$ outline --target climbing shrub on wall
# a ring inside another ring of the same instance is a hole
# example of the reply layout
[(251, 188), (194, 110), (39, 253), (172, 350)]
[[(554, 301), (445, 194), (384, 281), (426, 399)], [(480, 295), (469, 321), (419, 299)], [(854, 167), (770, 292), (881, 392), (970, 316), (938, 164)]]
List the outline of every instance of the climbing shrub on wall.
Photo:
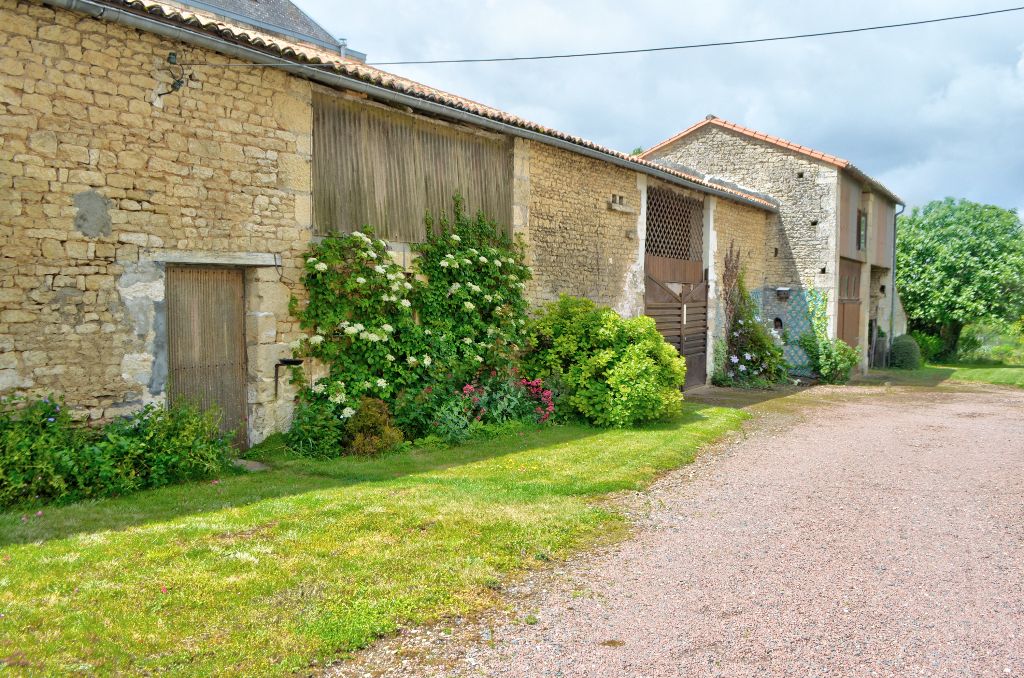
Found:
[(824, 383), (837, 384), (845, 383), (849, 379), (852, 369), (859, 361), (859, 352), (841, 339), (828, 337), (828, 296), (826, 291), (811, 289), (806, 294), (812, 331), (799, 336), (798, 343), (808, 356), (813, 369)]
[(388, 254), (385, 241), (372, 238), (372, 232), (357, 232), (345, 237), (330, 237), (312, 246), (306, 257), (302, 281), (308, 292), (308, 302), (303, 308), (293, 299), (290, 311), (311, 334), (291, 346), (297, 355), (316, 358), (329, 367), (329, 378), (309, 386), (304, 396), (325, 398), (345, 412), (366, 395), (387, 400), (404, 387), (417, 382), (434, 362), (426, 336), (417, 324), (411, 298), (420, 282), (404, 273)]
[(732, 321), (727, 330), (724, 354), (716, 357), (723, 361), (717, 367), (713, 379), (716, 384), (746, 387), (765, 388), (777, 383), (786, 382), (789, 366), (783, 355), (783, 348), (762, 320), (755, 302), (746, 289), (742, 274), (735, 279), (734, 288), (726, 291), (732, 299)]
[[(324, 456), (344, 443), (350, 422), (340, 427), (335, 423), (352, 419), (367, 396), (394, 405), (402, 394), (436, 384), (448, 392), (453, 384), (463, 385), (484, 374), (509, 376), (522, 342), (528, 304), (524, 295), (525, 283), (531, 276), (522, 247), (483, 214), (466, 215), (461, 197), (455, 196), (453, 217), (427, 218), (428, 240), (413, 247), (418, 256), (410, 273), (393, 262), (384, 240), (374, 239), (370, 229), (343, 237), (331, 236), (312, 246), (306, 256), (303, 281), (309, 296), (305, 307), (293, 300), (291, 310), (310, 335), (292, 345), (296, 356), (313, 357), (330, 367), (328, 377), (303, 387), (292, 437), (299, 452), (308, 448), (313, 456)], [(334, 431), (330, 442), (302, 432), (314, 432), (317, 419), (333, 418), (326, 430)]]
[(724, 343), (716, 342), (714, 354), (715, 363), (712, 379), (715, 385), (765, 388), (786, 381), (789, 366), (784, 357), (780, 341), (775, 338), (763, 322), (756, 303), (745, 287), (739, 252), (731, 245), (724, 259), (723, 284), (726, 335)]
[(509, 371), (521, 345), (528, 307), (524, 291), (532, 272), (524, 263), (524, 248), (481, 212), (472, 217), (465, 212), (462, 197), (456, 194), (452, 219), (443, 214), (436, 225), (431, 217), (427, 217), (428, 235), (426, 241), (412, 247), (418, 255), (414, 264), (415, 270), (426, 283), (414, 288), (413, 297), (422, 327), (447, 369), (460, 381), (483, 370)]

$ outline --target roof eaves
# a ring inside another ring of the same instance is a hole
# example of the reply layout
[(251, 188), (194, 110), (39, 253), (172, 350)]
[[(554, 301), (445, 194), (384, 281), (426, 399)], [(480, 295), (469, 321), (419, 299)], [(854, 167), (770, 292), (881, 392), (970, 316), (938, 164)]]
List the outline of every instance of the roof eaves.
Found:
[(780, 204), (778, 200), (770, 195), (756, 191), (740, 184), (713, 175), (707, 174), (678, 162), (666, 160), (660, 160), (655, 163), (665, 168), (700, 176), (705, 181), (718, 186), (724, 188), (758, 198), (760, 200), (771, 205), (776, 211)]
[(357, 62), (339, 60), (336, 54), (305, 45), (297, 45), (263, 33), (227, 23), (206, 15), (151, 0), (87, 0), (95, 4), (118, 6), (160, 22), (187, 26), (215, 36), (228, 42), (239, 42), (307, 67), (321, 66), (342, 77), (362, 82), (372, 86), (396, 92), (446, 108), (467, 113), (514, 128), (525, 130), (608, 156), (648, 174), (665, 175), (693, 188), (726, 193), (726, 197), (770, 211), (777, 211), (777, 205), (758, 196), (722, 186), (693, 175), (666, 168), (644, 159), (607, 148), (590, 141), (540, 125), (499, 110)]

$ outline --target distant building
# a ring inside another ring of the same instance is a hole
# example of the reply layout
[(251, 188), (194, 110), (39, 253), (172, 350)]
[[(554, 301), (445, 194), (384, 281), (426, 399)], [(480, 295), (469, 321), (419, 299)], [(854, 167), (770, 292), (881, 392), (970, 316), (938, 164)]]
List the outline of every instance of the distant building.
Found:
[[(867, 367), (877, 330), (898, 335), (907, 331), (893, 284), (895, 214), (901, 198), (846, 160), (711, 116), (644, 153), (643, 158), (671, 167), (698, 170), (709, 178), (724, 180), (770, 196), (778, 203), (779, 219), (766, 235), (735, 233), (732, 237), (742, 253), (748, 286), (759, 299), (767, 320), (778, 320), (794, 339), (808, 329), (806, 291), (811, 287), (828, 292), (831, 333), (861, 350), (861, 368)], [(806, 355), (792, 343), (785, 348), (788, 359), (797, 366), (806, 365)], [(717, 248), (728, 248), (730, 243), (719, 239)], [(896, 323), (889, 323), (894, 307), (897, 311)]]

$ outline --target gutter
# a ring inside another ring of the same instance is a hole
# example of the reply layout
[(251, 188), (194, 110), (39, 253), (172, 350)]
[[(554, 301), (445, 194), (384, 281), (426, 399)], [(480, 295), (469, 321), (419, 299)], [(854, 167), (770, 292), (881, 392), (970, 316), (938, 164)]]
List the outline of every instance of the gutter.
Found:
[[(895, 303), (897, 294), (896, 275), (896, 266), (897, 258), (896, 254), (897, 232), (897, 225), (899, 216), (905, 212), (905, 205), (900, 204), (899, 211), (894, 213), (893, 228), (893, 236), (892, 273), (891, 306), (890, 315), (889, 338), (889, 346), (892, 346), (894, 326), (895, 308)], [(885, 362), (887, 368), (889, 365), (889, 353), (887, 350)]]
[(362, 93), (376, 99), (508, 135), (541, 143), (642, 173), (701, 192), (753, 206), (768, 212), (778, 212), (775, 208), (730, 192), (707, 186), (652, 167), (648, 167), (610, 154), (538, 132), (529, 130), (375, 85), (309, 65), (300, 64), (278, 56), (203, 33), (146, 16), (90, 0), (42, 0), (45, 4), (190, 44), (243, 60), (278, 66), (282, 70), (331, 87)]

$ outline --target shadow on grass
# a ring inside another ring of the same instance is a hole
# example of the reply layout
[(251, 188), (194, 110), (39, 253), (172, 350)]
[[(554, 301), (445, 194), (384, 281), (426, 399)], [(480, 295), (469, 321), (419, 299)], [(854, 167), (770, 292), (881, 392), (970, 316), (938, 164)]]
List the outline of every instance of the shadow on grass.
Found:
[[(0, 546), (57, 540), (80, 534), (119, 530), (211, 512), (240, 508), (260, 502), (325, 490), (365, 484), (384, 483), (410, 476), (444, 473), (453, 469), (534, 449), (578, 442), (607, 432), (590, 426), (572, 425), (531, 428), (489, 439), (476, 440), (454, 447), (419, 447), (373, 458), (347, 456), (329, 460), (315, 460), (291, 456), (281, 447), (259, 457), (271, 469), (256, 473), (228, 474), (218, 479), (166, 487), (123, 497), (83, 502), (61, 506), (43, 506), (41, 516), (36, 515), (37, 508), (0, 512)], [(669, 430), (705, 419), (701, 412), (707, 405), (690, 402), (681, 416), (670, 422), (653, 424), (642, 430)]]
[(686, 396), (689, 401), (707, 406), (726, 407), (741, 409), (747, 409), (766, 402), (808, 392), (808, 386), (778, 385), (770, 389), (748, 389), (732, 387), (702, 386), (687, 391)]
[(953, 378), (956, 371), (953, 367), (927, 366), (914, 370), (897, 369), (893, 368), (885, 369), (873, 369), (868, 374), (858, 378), (854, 383), (867, 384), (880, 384), (889, 383), (895, 385), (934, 387)]

